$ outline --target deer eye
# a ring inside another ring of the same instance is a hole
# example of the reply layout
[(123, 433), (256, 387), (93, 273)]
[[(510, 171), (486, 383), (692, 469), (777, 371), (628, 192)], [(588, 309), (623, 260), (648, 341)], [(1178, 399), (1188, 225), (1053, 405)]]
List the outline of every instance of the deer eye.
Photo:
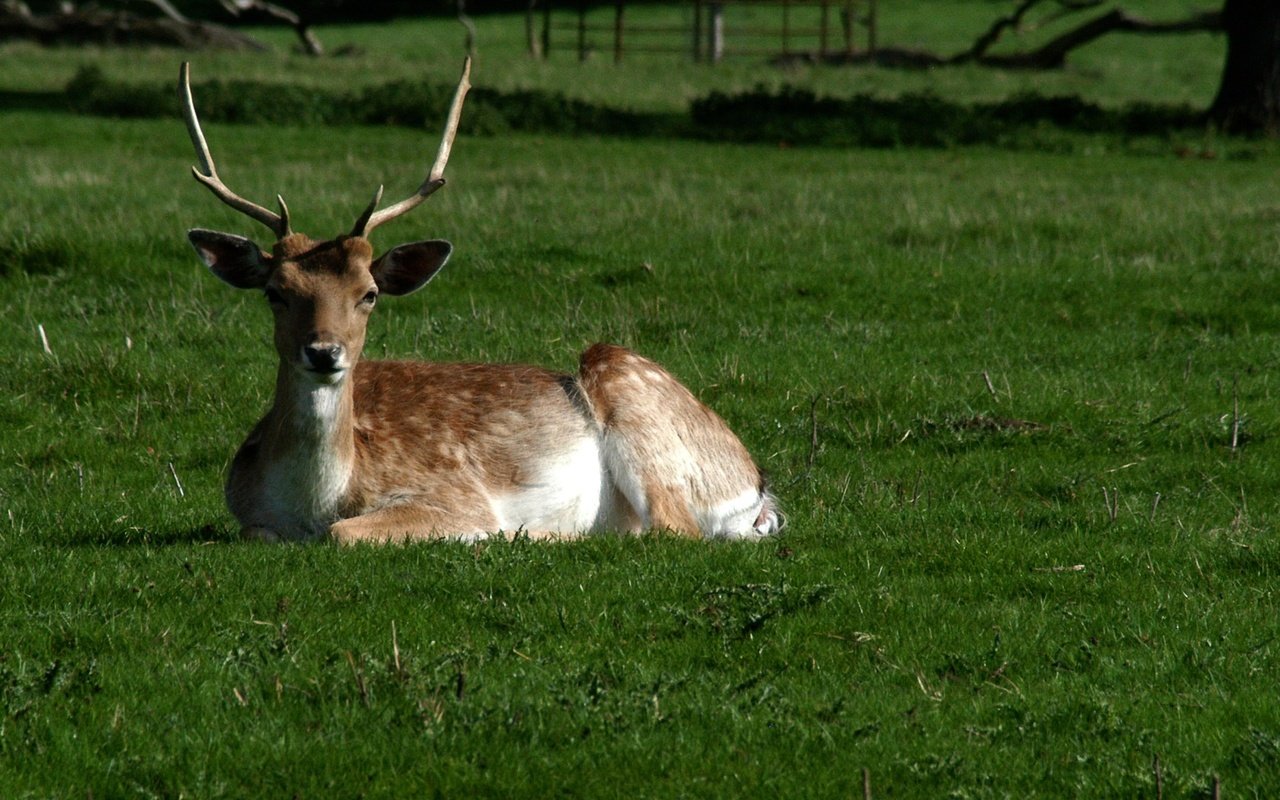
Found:
[(375, 290), (369, 290), (363, 297), (361, 301), (361, 305), (373, 306), (377, 299), (379, 293)]
[(271, 287), (266, 287), (263, 291), (268, 302), (273, 305), (278, 305), (282, 306), (287, 304), (283, 295), (277, 290)]

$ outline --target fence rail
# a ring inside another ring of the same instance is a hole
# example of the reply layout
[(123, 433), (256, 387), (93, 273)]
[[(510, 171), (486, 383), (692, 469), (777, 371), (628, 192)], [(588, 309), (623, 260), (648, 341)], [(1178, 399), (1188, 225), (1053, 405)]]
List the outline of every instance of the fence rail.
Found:
[[(692, 0), (690, 20), (682, 24), (628, 23), (625, 0), (617, 0), (612, 7), (612, 20), (604, 23), (599, 12), (611, 10), (606, 5), (589, 8), (585, 2), (553, 8), (553, 0), (542, 0), (540, 9), (530, 5), (526, 25), (530, 53), (536, 58), (549, 58), (553, 50), (564, 46), (553, 34), (571, 35), (574, 44), (566, 48), (577, 53), (578, 60), (585, 61), (595, 52), (612, 51), (614, 62), (622, 62), (627, 53), (686, 53), (696, 62), (716, 63), (727, 57), (742, 56), (785, 57), (809, 53), (819, 58), (834, 54), (852, 54), (859, 51), (857, 36), (860, 28), (865, 34), (865, 49), (873, 53), (876, 48), (877, 0)], [(781, 19), (772, 25), (740, 18), (742, 9), (776, 9)], [(777, 45), (761, 44), (760, 40), (773, 40)], [(542, 16), (540, 33), (537, 17)], [(739, 43), (749, 39), (749, 47)]]

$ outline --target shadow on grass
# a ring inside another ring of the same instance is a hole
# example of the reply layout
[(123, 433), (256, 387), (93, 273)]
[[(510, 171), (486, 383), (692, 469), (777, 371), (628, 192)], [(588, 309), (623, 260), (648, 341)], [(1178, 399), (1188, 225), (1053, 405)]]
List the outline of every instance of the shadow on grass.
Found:
[(1205, 131), (1205, 115), (1189, 107), (1138, 103), (1115, 109), (1104, 108), (1075, 96), (1020, 95), (996, 102), (967, 104), (953, 102), (929, 93), (905, 95), (889, 99), (863, 95), (842, 99), (820, 97), (809, 91), (786, 88), (775, 92), (762, 89), (731, 95), (716, 92), (691, 103), (691, 119), (697, 130), (716, 139), (873, 147), (943, 147), (962, 145), (1038, 146), (1047, 131), (1120, 137), (1144, 137)]
[(65, 92), (47, 92), (0, 90), (0, 111), (69, 111), (72, 106)]
[(75, 244), (65, 241), (28, 241), (15, 239), (0, 240), (0, 277), (21, 273), (31, 275), (51, 275), (78, 262), (80, 254)]
[(65, 547), (88, 547), (92, 548), (109, 547), (123, 548), (184, 546), (195, 545), (221, 545), (239, 543), (241, 539), (232, 527), (210, 523), (192, 528), (173, 530), (164, 530), (134, 527), (94, 531), (80, 531), (67, 534), (64, 540), (52, 543)]

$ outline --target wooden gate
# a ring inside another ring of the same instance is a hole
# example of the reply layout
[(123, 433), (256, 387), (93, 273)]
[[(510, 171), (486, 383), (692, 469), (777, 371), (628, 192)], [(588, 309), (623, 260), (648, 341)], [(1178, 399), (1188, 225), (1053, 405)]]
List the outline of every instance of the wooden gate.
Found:
[(858, 52), (858, 30), (865, 31), (865, 48), (873, 53), (876, 47), (877, 0), (692, 0), (682, 23), (633, 22), (627, 17), (625, 0), (618, 0), (611, 6), (590, 6), (583, 2), (552, 7), (555, 0), (540, 0), (541, 8), (530, 5), (526, 26), (530, 53), (537, 58), (549, 58), (553, 51), (570, 50), (583, 62), (598, 53), (611, 52), (615, 63), (620, 63), (627, 54), (646, 53), (688, 54), (695, 62), (716, 63), (727, 57), (788, 58), (811, 56), (817, 59)]

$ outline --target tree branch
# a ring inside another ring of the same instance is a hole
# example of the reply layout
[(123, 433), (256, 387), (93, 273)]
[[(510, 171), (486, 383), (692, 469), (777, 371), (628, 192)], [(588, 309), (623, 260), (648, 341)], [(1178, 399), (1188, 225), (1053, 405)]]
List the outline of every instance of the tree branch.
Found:
[(132, 12), (107, 10), (91, 6), (77, 7), (69, 5), (56, 12), (48, 14), (34, 14), (19, 0), (4, 0), (0, 5), (0, 41), (14, 39), (35, 41), (45, 45), (94, 43), (101, 44), (151, 44), (193, 49), (215, 47), (264, 51), (268, 49), (263, 43), (247, 35), (216, 24), (197, 21), (181, 21), (170, 14), (157, 18), (141, 16)]
[(301, 42), (304, 50), (308, 55), (317, 57), (324, 55), (324, 48), (308, 22), (298, 14), (289, 9), (264, 0), (221, 0), (221, 5), (231, 14), (238, 17), (242, 11), (256, 11), (281, 21), (293, 27)]
[(1169, 22), (1154, 22), (1131, 15), (1119, 9), (1115, 9), (1080, 25), (1060, 35), (1036, 50), (1006, 55), (984, 55), (975, 60), (984, 65), (1011, 68), (1053, 69), (1063, 67), (1070, 52), (1114, 31), (1156, 34), (1222, 30), (1222, 14), (1217, 11), (1204, 11), (1180, 20)]
[(993, 23), (988, 30), (978, 37), (969, 49), (950, 58), (947, 62), (956, 64), (965, 63), (979, 59), (994, 45), (1008, 28), (1015, 28), (1021, 25), (1023, 17), (1035, 6), (1043, 0), (1024, 0), (1010, 15), (999, 18)]
[[(1164, 22), (1151, 21), (1117, 9), (1105, 13), (1061, 34), (1037, 49), (1007, 54), (992, 54), (988, 52), (1008, 29), (1020, 27), (1027, 13), (1046, 0), (1020, 0), (1011, 13), (998, 19), (967, 49), (949, 57), (941, 56), (931, 51), (902, 48), (884, 48), (867, 53), (792, 54), (774, 59), (775, 64), (818, 60), (834, 64), (875, 64), (879, 66), (911, 69), (976, 63), (983, 66), (1013, 69), (1054, 69), (1063, 67), (1069, 53), (1115, 31), (1148, 34), (1160, 34), (1223, 30), (1222, 12), (1218, 11), (1203, 11), (1179, 20)], [(1051, 18), (1056, 19), (1101, 5), (1104, 0), (1056, 0), (1059, 9)]]
[(157, 9), (162, 15), (180, 24), (191, 24), (191, 20), (183, 15), (167, 0), (140, 0), (140, 2), (150, 5)]

